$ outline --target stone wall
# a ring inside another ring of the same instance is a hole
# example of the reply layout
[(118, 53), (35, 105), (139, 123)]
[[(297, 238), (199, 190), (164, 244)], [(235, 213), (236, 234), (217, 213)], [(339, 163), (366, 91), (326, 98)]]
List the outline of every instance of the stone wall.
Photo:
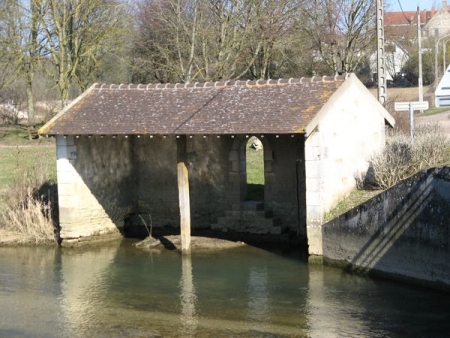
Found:
[(64, 245), (85, 238), (109, 233), (119, 235), (124, 223), (124, 216), (133, 211), (135, 203), (134, 192), (136, 188), (136, 183), (133, 179), (133, 168), (131, 160), (132, 153), (131, 140), (122, 137), (112, 138), (89, 137), (57, 136), (57, 167), (59, 210), (60, 235)]
[[(244, 137), (209, 137), (196, 136), (187, 139), (191, 213), (191, 225), (193, 229), (208, 228), (228, 211), (232, 210), (234, 205), (245, 199), (245, 163), (243, 159), (248, 138)], [(153, 226), (164, 226), (179, 227), (179, 213), (176, 168), (176, 143), (174, 138), (153, 137), (153, 139), (143, 138), (133, 141), (136, 175), (139, 181), (138, 186), (139, 195), (137, 209), (140, 214), (151, 215)], [(304, 144), (302, 138), (268, 136), (263, 138), (265, 165), (265, 195), (266, 209), (271, 211), (278, 222), (295, 231), (298, 225), (298, 208), (301, 218), (301, 234), (306, 235), (305, 227), (304, 166), (302, 161)]]
[(427, 34), (430, 37), (436, 37), (436, 30), (437, 32), (437, 38), (442, 37), (450, 33), (450, 13), (442, 8), (435, 14), (435, 15), (427, 24), (425, 28), (426, 28)]
[[(58, 179), (61, 237), (65, 245), (108, 233), (121, 234), (128, 219), (132, 225), (178, 228), (180, 219), (176, 165), (176, 138), (159, 136), (149, 137), (118, 136), (102, 136), (58, 137)], [(206, 137), (200, 136), (188, 137), (187, 141), (192, 229), (208, 228), (245, 199), (246, 186), (245, 173), (245, 146), (249, 138), (243, 135), (234, 137)], [(280, 136), (270, 135), (264, 138), (265, 188), (266, 209), (274, 218), (277, 224), (306, 236), (306, 226), (304, 164), (304, 142), (302, 137)], [(146, 234), (143, 227), (139, 234)]]
[[(177, 161), (176, 154), (176, 138), (153, 137), (153, 139), (147, 138), (134, 139), (134, 165), (136, 169), (136, 178), (138, 182), (138, 203), (137, 207), (138, 213), (150, 216), (154, 226), (168, 226), (178, 228), (180, 219), (176, 165)], [(218, 216), (222, 216), (227, 207), (227, 195), (229, 188), (229, 154), (232, 142), (231, 138), (221, 138), (196, 136), (187, 140), (187, 147), (189, 167), (190, 203), (191, 207), (191, 225), (193, 229), (207, 227), (216, 221)]]
[(450, 166), (424, 171), (401, 183), (341, 216), (323, 225), (322, 229), (323, 259), (328, 262), (367, 272), (376, 272), (423, 284), (450, 289), (450, 207)]
[(305, 174), (304, 151), (305, 146), (303, 136), (292, 137), (288, 135), (278, 137), (274, 136), (266, 136), (267, 145), (270, 145), (270, 154), (265, 154), (265, 200), (266, 208), (273, 212), (274, 219), (276, 224), (288, 227), (292, 231), (299, 231), (300, 235), (306, 238), (306, 219)]
[(307, 217), (307, 234), (310, 255), (322, 255), (322, 230), (323, 216), (355, 188), (357, 174), (366, 172), (369, 166), (368, 161), (369, 156), (383, 147), (385, 143), (385, 120), (384, 109), (359, 81), (345, 83), (330, 99), (319, 114), (323, 116), (315, 130), (310, 133), (305, 142), (306, 199)]

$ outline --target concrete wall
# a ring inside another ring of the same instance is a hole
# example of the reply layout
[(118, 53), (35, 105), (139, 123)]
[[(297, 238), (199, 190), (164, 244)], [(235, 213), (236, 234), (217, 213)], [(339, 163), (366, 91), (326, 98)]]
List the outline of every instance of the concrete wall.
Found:
[(326, 261), (357, 269), (366, 272), (377, 272), (420, 283), (450, 289), (450, 207), (450, 167), (443, 167), (422, 172), (386, 191), (360, 206), (322, 226), (323, 256)]

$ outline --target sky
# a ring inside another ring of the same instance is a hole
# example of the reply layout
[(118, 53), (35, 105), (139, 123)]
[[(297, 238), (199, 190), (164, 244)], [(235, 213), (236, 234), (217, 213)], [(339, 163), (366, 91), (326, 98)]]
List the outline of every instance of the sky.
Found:
[[(397, 11), (401, 11), (400, 5), (400, 3), (404, 11), (414, 11), (416, 10), (418, 5), (421, 10), (426, 10), (424, 9), (430, 10), (434, 4), (436, 8), (440, 8), (442, 3), (442, 0), (386, 0), (384, 1), (386, 4), (390, 4), (390, 11), (397, 12)], [(450, 1), (447, 2), (450, 4)]]

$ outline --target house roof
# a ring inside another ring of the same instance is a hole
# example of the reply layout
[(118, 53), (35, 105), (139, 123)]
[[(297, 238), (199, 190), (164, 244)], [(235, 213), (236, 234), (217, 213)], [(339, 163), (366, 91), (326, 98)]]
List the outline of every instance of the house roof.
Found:
[[(384, 25), (387, 26), (417, 26), (417, 11), (407, 11), (403, 12), (384, 12)], [(425, 25), (431, 18), (437, 12), (433, 11), (420, 11), (420, 19), (421, 25)]]
[(305, 133), (306, 128), (311, 126), (311, 122), (324, 105), (346, 80), (348, 76), (320, 77), (284, 80), (209, 82), (203, 83), (175, 84), (123, 85), (105, 85), (95, 84), (40, 129), (39, 133), (45, 135), (113, 135), (117, 134), (138, 135), (153, 134), (157, 135), (234, 134), (286, 134)]

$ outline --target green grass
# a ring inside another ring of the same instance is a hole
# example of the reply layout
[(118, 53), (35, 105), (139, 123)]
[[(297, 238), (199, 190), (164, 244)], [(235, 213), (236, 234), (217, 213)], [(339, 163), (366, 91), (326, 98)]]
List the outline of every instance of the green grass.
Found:
[(34, 171), (45, 170), (52, 181), (51, 183), (56, 181), (56, 160), (55, 147), (47, 146), (29, 146), (27, 147), (10, 147), (4, 148), (0, 147), (0, 190), (5, 189), (12, 184), (18, 173), (25, 171)]
[(264, 161), (263, 150), (256, 151), (255, 149), (251, 148), (251, 144), (254, 138), (250, 138), (247, 144), (246, 150), (247, 174), (247, 200), (257, 200), (261, 201), (264, 200)]
[(442, 113), (450, 110), (447, 106), (447, 108), (438, 108), (434, 107), (427, 110), (422, 113), (418, 114), (417, 116), (421, 117), (430, 116)]
[(22, 126), (1, 125), (0, 128), (0, 213), (5, 207), (5, 200), (11, 187), (19, 180), (44, 180), (50, 183), (56, 183), (56, 160), (55, 139), (39, 139), (29, 140), (26, 128)]
[(376, 195), (382, 192), (382, 190), (359, 190), (355, 189), (346, 197), (340, 201), (336, 207), (329, 212), (325, 213), (324, 217), (324, 221), (327, 222), (341, 215), (362, 203), (370, 199)]

